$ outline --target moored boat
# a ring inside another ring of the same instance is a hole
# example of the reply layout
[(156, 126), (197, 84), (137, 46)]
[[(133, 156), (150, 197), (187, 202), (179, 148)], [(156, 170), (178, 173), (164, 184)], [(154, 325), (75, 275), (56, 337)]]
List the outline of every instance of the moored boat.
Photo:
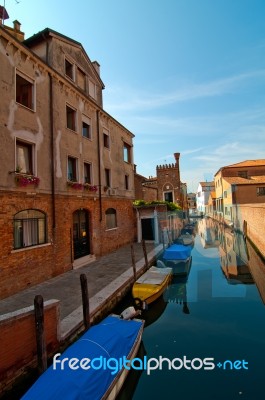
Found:
[(194, 245), (194, 236), (188, 233), (184, 233), (186, 234), (182, 234), (176, 239), (175, 243), (177, 244), (190, 245)]
[(164, 250), (164, 252), (162, 256), (162, 260), (179, 262), (186, 261), (191, 257), (192, 246), (190, 245), (177, 244), (173, 244), (168, 247), (168, 248)]
[(147, 271), (134, 283), (132, 291), (133, 298), (143, 303), (149, 304), (153, 302), (159, 298), (162, 294), (170, 281), (172, 273), (172, 268), (158, 268), (153, 266)]
[[(135, 319), (129, 320), (122, 319), (116, 315), (110, 315), (98, 324), (92, 327), (86, 332), (62, 354), (59, 353), (54, 356), (53, 363), (40, 377), (22, 398), (24, 400), (53, 400), (57, 399), (102, 400), (106, 399), (111, 400), (116, 398), (129, 372), (129, 361), (136, 357), (141, 341), (144, 325), (144, 321)], [(124, 365), (124, 359), (126, 362), (126, 366)]]
[(193, 246), (191, 245), (173, 244), (166, 249), (165, 249), (161, 257), (157, 262), (157, 266), (161, 268), (166, 267), (172, 268), (173, 275), (187, 275), (190, 271), (192, 256), (191, 258), (191, 253)]
[(161, 268), (169, 267), (173, 269), (172, 270), (173, 276), (185, 276), (189, 274), (191, 267), (192, 261), (192, 257), (189, 257), (188, 259), (184, 261), (178, 260), (172, 260), (164, 261), (158, 260), (157, 262), (157, 266)]

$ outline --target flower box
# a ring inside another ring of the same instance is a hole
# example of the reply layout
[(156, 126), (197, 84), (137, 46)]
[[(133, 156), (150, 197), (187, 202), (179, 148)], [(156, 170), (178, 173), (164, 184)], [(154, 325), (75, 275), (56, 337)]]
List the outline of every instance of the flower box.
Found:
[(29, 185), (38, 186), (40, 181), (40, 178), (37, 177), (32, 175), (17, 174), (15, 177), (15, 180), (18, 186), (23, 187), (25, 187)]
[(79, 190), (85, 190), (93, 192), (97, 192), (97, 186), (86, 183), (83, 184), (78, 182), (71, 181), (67, 181), (67, 186), (71, 187), (72, 189)]

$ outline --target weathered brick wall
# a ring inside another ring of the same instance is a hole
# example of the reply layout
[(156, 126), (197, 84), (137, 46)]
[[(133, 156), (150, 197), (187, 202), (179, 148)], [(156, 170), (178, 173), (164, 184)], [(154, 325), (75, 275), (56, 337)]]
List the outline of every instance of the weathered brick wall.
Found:
[[(132, 201), (128, 199), (109, 197), (102, 198), (102, 216), (100, 212), (99, 198), (86, 196), (82, 197), (78, 193), (66, 196), (56, 196), (55, 203), (55, 226), (53, 229), (52, 197), (44, 194), (29, 195), (25, 192), (7, 192), (1, 196), (0, 215), (0, 235), (1, 239), (0, 248), (1, 259), (0, 272), (0, 298), (5, 298), (26, 288), (49, 279), (72, 269), (73, 257), (72, 231), (73, 223), (73, 213), (80, 208), (88, 211), (89, 217), (90, 253), (99, 256), (107, 253), (135, 240), (135, 225)], [(46, 213), (47, 217), (48, 237), (48, 243), (44, 245), (14, 250), (13, 235), (13, 218), (16, 213), (26, 209), (38, 209)], [(116, 208), (117, 218), (117, 228), (106, 231), (105, 212), (108, 208)]]
[(265, 305), (265, 278), (264, 263), (250, 243), (247, 240), (247, 247), (249, 260), (248, 261), (248, 266), (253, 278), (254, 278), (257, 287), (263, 302)]
[(244, 219), (247, 223), (247, 235), (251, 240), (258, 248), (265, 258), (265, 234), (264, 236), (265, 229), (265, 204), (245, 204), (239, 206), (238, 217), (241, 227), (242, 232), (243, 228)]
[[(4, 298), (34, 284), (38, 283), (53, 276), (54, 252), (54, 247), (49, 244), (42, 246), (20, 250), (14, 250), (13, 231), (13, 219), (15, 214), (20, 211), (26, 209), (37, 209), (41, 210), (47, 214), (49, 220), (51, 220), (51, 202), (49, 196), (40, 194), (31, 196), (23, 192), (5, 192), (5, 195), (1, 194), (0, 211), (0, 235), (1, 239), (0, 248), (1, 259), (0, 272), (0, 298)], [(52, 223), (48, 223), (48, 242), (52, 237)]]
[[(36, 366), (37, 362), (37, 358), (35, 328), (35, 319), (33, 306), (19, 311), (18, 312), (4, 315), (0, 317), (0, 361), (0, 392), (6, 388), (14, 379), (24, 372), (26, 367), (31, 366)], [(43, 304), (45, 308), (44, 317), (45, 338), (48, 356), (59, 345), (59, 300), (52, 300)]]
[(154, 201), (158, 200), (156, 183), (153, 188), (150, 183), (150, 186), (147, 185), (143, 186), (142, 183), (146, 182), (146, 178), (140, 175), (136, 174), (134, 176), (135, 197), (136, 200), (153, 201)]

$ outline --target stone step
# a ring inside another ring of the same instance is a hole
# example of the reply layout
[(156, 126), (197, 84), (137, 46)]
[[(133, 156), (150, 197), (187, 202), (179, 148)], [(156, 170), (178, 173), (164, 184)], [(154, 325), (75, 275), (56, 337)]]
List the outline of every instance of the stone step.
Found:
[(96, 261), (96, 258), (94, 254), (89, 254), (89, 255), (79, 258), (75, 260), (74, 259), (73, 265), (73, 269), (77, 269), (82, 267), (95, 261)]

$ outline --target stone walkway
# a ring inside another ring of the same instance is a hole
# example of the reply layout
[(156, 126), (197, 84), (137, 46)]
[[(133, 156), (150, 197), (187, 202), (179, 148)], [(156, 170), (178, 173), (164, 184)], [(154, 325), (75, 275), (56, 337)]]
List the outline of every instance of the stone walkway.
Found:
[[(35, 295), (42, 295), (45, 302), (54, 298), (60, 301), (60, 312), (63, 337), (76, 324), (82, 320), (82, 305), (80, 281), (80, 274), (85, 274), (87, 278), (89, 297), (92, 311), (100, 306), (100, 302), (104, 302), (133, 276), (133, 272), (131, 254), (131, 246), (127, 245), (107, 255), (101, 257), (84, 267), (74, 270), (69, 271), (59, 276), (37, 285), (26, 289), (21, 292), (0, 301), (0, 315), (10, 313), (26, 307), (33, 306)], [(144, 255), (142, 245), (138, 243), (134, 243), (135, 260), (138, 272), (145, 264)], [(155, 259), (157, 255), (161, 250), (161, 245), (155, 248), (154, 244), (146, 243), (146, 247), (148, 260)]]

